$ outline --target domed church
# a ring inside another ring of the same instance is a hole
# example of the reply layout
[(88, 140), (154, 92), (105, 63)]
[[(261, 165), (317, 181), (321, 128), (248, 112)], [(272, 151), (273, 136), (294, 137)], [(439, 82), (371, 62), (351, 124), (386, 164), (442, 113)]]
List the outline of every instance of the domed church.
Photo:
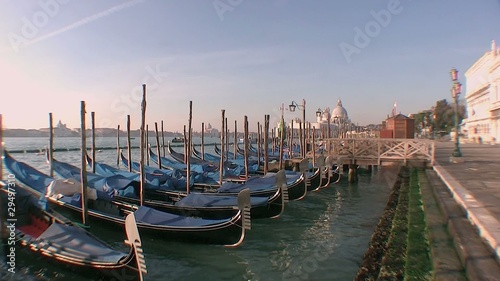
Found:
[(333, 110), (331, 116), (331, 122), (334, 123), (344, 123), (349, 121), (347, 110), (342, 106), (342, 103), (340, 99), (337, 101), (337, 105)]
[(327, 129), (330, 124), (331, 136), (334, 137), (340, 137), (345, 131), (350, 123), (347, 110), (343, 106), (341, 100), (339, 99), (335, 108), (330, 112), (330, 108), (328, 107), (322, 110), (319, 108), (316, 112), (317, 122), (311, 125), (319, 129)]
[(340, 98), (337, 102), (337, 106), (333, 109), (331, 113), (330, 112), (330, 108), (328, 107), (322, 110), (320, 109), (316, 112), (317, 120), (317, 124), (320, 125), (325, 125), (328, 123), (328, 119), (330, 119), (330, 123), (335, 124), (347, 123), (347, 122), (351, 121), (349, 120), (347, 111), (343, 106), (341, 101)]

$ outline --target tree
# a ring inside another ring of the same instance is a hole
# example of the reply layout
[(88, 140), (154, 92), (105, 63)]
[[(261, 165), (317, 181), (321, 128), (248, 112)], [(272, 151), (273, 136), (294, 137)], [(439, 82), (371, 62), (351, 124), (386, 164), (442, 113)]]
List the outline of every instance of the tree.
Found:
[[(455, 108), (453, 103), (449, 104), (445, 98), (436, 102), (434, 109), (433, 120), (433, 131), (443, 134), (449, 134), (451, 130), (455, 128)], [(458, 117), (459, 124), (461, 123), (466, 114), (465, 106), (459, 102), (458, 111)]]

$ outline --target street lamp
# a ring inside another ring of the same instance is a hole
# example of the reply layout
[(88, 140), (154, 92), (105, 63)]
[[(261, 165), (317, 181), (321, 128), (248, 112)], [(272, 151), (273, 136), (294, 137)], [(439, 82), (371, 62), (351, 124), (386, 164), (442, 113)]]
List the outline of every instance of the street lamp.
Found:
[(330, 129), (331, 125), (331, 119), (330, 121), (331, 117), (331, 114), (329, 109), (327, 112), (327, 124), (328, 126), (327, 131), (328, 139), (331, 138), (331, 127)]
[(304, 134), (302, 139), (303, 143), (301, 143), (302, 148), (301, 151), (302, 157), (305, 157), (306, 153), (306, 149), (305, 146), (306, 142), (305, 135), (306, 137), (305, 130), (305, 109), (306, 103), (305, 99), (302, 99), (302, 105), (296, 104), (298, 103), (294, 101), (293, 100), (289, 106), (290, 113), (291, 112), (295, 112), (296, 107), (297, 108), (302, 109), (302, 121)]
[(340, 138), (340, 125), (339, 118), (338, 116), (334, 116), (333, 120), (334, 122), (334, 124), (337, 130), (335, 131), (337, 131), (336, 138)]
[(461, 91), (461, 84), (458, 80), (458, 72), (456, 68), (452, 68), (450, 72), (452, 81), (453, 82), (453, 86), (451, 90), (452, 96), (454, 100), (455, 106), (455, 148), (452, 154), (453, 157), (462, 157), (462, 154), (460, 149), (459, 138), (459, 126), (458, 105), (458, 96), (460, 95)]

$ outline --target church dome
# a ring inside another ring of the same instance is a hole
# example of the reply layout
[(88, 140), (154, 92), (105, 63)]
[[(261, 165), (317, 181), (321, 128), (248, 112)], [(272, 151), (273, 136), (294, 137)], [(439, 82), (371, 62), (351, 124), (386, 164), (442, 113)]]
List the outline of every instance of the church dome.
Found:
[(339, 120), (346, 122), (348, 119), (348, 115), (347, 111), (342, 105), (342, 103), (340, 99), (339, 99), (337, 103), (337, 106), (332, 110), (331, 119), (332, 122), (335, 122), (336, 118), (338, 123)]

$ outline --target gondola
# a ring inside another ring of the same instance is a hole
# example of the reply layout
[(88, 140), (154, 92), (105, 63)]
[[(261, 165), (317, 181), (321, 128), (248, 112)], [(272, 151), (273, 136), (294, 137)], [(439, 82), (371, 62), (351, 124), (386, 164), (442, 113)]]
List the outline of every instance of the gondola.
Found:
[[(279, 154), (278, 156), (273, 154), (268, 153), (268, 159), (269, 161), (273, 161), (274, 160), (279, 161)], [(248, 155), (254, 157), (258, 157), (258, 152), (249, 149), (248, 151)], [(239, 144), (236, 144), (237, 153), (241, 154), (239, 155), (244, 155), (245, 153), (243, 148), (242, 150), (239, 146)], [(261, 153), (261, 158), (265, 157), (264, 156), (264, 153)]]
[(193, 154), (194, 156), (200, 159), (205, 160), (212, 162), (219, 162), (220, 160), (220, 156), (214, 155), (207, 153), (206, 152), (202, 153), (196, 149), (195, 145), (192, 146)]
[[(245, 236), (246, 230), (250, 229), (250, 194), (248, 190), (243, 190), (238, 196), (238, 211), (233, 217), (221, 219), (207, 219), (196, 217), (180, 215), (164, 212), (145, 206), (139, 206), (113, 200), (115, 190), (109, 187), (115, 185), (110, 181), (108, 186), (104, 189), (98, 190), (89, 188), (91, 200), (88, 200), (88, 213), (89, 219), (97, 222), (104, 227), (123, 227), (125, 223), (125, 216), (130, 213), (134, 213), (138, 227), (142, 234), (172, 240), (211, 244), (221, 244), (231, 247), (236, 247), (242, 244)], [(81, 195), (78, 191), (79, 183), (69, 180), (56, 180), (42, 173), (25, 163), (16, 161), (4, 150), (4, 161), (7, 168), (24, 187), (36, 193), (57, 211), (62, 212), (69, 216), (80, 217), (82, 212), (81, 203)]]
[[(181, 163), (187, 164), (185, 162), (185, 154), (174, 151), (171, 146), (169, 142), (167, 145), (167, 151), (172, 158)], [(204, 160), (197, 158), (191, 156), (189, 160), (191, 164), (196, 164), (210, 166), (215, 168), (213, 169), (218, 169), (218, 163), (211, 162), (206, 160)]]
[[(174, 177), (180, 180), (185, 180), (186, 174), (186, 165), (179, 163), (171, 163), (174, 165), (170, 166), (170, 162), (166, 165), (164, 165), (164, 161), (165, 157), (162, 157), (162, 163), (161, 168), (148, 165), (144, 165), (144, 172), (151, 174), (165, 175), (169, 176)], [(121, 152), (120, 155), (121, 162), (125, 168), (129, 169), (129, 165), (131, 166), (131, 170), (135, 172), (140, 172), (140, 166), (139, 162), (131, 161)], [(192, 179), (195, 183), (202, 176), (206, 175), (209, 172), (203, 172), (203, 167), (192, 168), (197, 165), (192, 165), (191, 174)], [(152, 151), (149, 152), (154, 154), (151, 158), (153, 162), (157, 164), (157, 156)], [(208, 183), (211, 184), (218, 184), (218, 182), (214, 180)], [(206, 181), (207, 176), (200, 180), (202, 180)]]
[[(276, 181), (275, 177), (277, 173), (271, 173), (261, 176), (253, 176), (248, 179), (243, 179), (236, 181), (232, 179), (222, 183), (221, 185), (204, 185), (199, 183), (197, 184), (199, 188), (205, 188), (205, 192), (212, 190), (219, 193), (236, 195), (241, 190), (248, 187), (250, 190), (252, 196), (264, 196), (268, 197), (275, 193), (277, 189), (275, 182)], [(285, 173), (288, 191), (289, 200), (300, 200), (305, 197), (308, 189), (308, 183), (306, 183), (305, 176), (304, 174), (289, 173)], [(150, 157), (153, 162), (158, 159), (157, 155), (152, 151), (150, 149)], [(305, 168), (308, 164), (308, 160), (304, 159), (299, 167)]]
[[(168, 189), (162, 189), (162, 186), (153, 186), (149, 185), (149, 194), (159, 191), (152, 196), (158, 200), (150, 199), (145, 200), (144, 204), (159, 210), (180, 214), (193, 215), (208, 218), (223, 218), (231, 216), (237, 211), (233, 207), (237, 205), (237, 196), (214, 192), (206, 192), (194, 191), (187, 195), (185, 181), (183, 181), (183, 186), (177, 186), (172, 190), (173, 184), (169, 185)], [(250, 200), (252, 218), (277, 218), (282, 214), (287, 196), (287, 186), (275, 190), (274, 194), (268, 197), (259, 197), (251, 196)], [(88, 174), (92, 178), (91, 183), (99, 180), (102, 182), (104, 177), (111, 177), (122, 175), (129, 179), (136, 180), (138, 174), (117, 169), (108, 165), (97, 162), (95, 164), (96, 171), (100, 175)], [(71, 165), (55, 161), (53, 164), (55, 169), (64, 177), (78, 177), (80, 169)], [(287, 182), (284, 173), (282, 177), (276, 177), (276, 186), (282, 186), (282, 182)], [(132, 203), (139, 203), (138, 198), (125, 197), (120, 199)], [(88, 163), (92, 164), (92, 159), (87, 157)], [(157, 175), (163, 171), (156, 170)]]
[[(196, 175), (193, 182), (195, 186), (202, 187), (219, 186), (220, 174), (219, 167), (214, 164), (216, 163), (202, 163), (196, 164), (192, 163), (190, 164), (191, 172), (191, 176)], [(173, 168), (184, 173), (185, 173), (187, 168), (186, 164), (179, 162), (180, 161), (170, 159), (166, 157), (160, 157), (154, 152), (150, 148), (149, 155), (152, 162), (159, 165), (163, 168)], [(237, 166), (228, 167), (225, 165), (223, 172), (224, 179), (232, 181), (240, 182), (244, 182), (240, 175), (242, 173), (243, 167)], [(169, 146), (170, 151), (172, 151), (171, 147)], [(161, 161), (161, 166), (158, 162)]]
[(321, 156), (317, 158), (316, 162), (321, 174), (320, 176), (321, 180), (320, 189), (328, 187), (331, 184), (335, 184), (339, 182), (341, 178), (341, 176), (339, 172), (339, 166), (335, 164), (332, 156), (330, 156), (324, 157), (322, 154)]
[[(150, 147), (149, 150), (149, 156), (152, 161), (157, 164), (161, 161), (161, 169), (180, 170), (186, 170), (187, 166), (182, 162), (175, 160), (170, 159), (166, 157), (161, 157), (157, 155)], [(203, 164), (190, 163), (191, 172), (204, 173), (217, 173), (219, 167), (213, 163), (201, 163)]]
[[(320, 172), (322, 172), (318, 169), (313, 169), (312, 173), (309, 171), (309, 167), (304, 165), (301, 160), (301, 163), (299, 163), (299, 170), (303, 175), (305, 180), (306, 188), (307, 186), (307, 191), (312, 191), (319, 190), (321, 187), (321, 176)], [(238, 145), (237, 146), (237, 152), (243, 155), (244, 151), (240, 149)], [(268, 158), (271, 160), (279, 160), (279, 155), (277, 159), (276, 156), (272, 156)], [(257, 153), (254, 151), (250, 151), (252, 156), (256, 157)], [(289, 175), (294, 174), (290, 170)]]
[[(206, 160), (210, 162), (219, 162), (220, 160), (220, 156), (215, 155), (208, 153), (203, 153), (203, 154), (199, 151), (193, 146), (193, 155), (197, 158)], [(258, 161), (254, 158), (249, 158), (248, 163), (248, 170), (249, 174), (254, 174), (258, 171), (259, 167)], [(241, 166), (239, 167), (244, 167), (244, 159), (242, 158), (228, 158), (226, 163), (232, 163), (230, 164)]]
[(105, 276), (119, 280), (143, 280), (143, 275), (147, 273), (146, 265), (143, 253), (141, 240), (135, 221), (134, 212), (125, 217), (125, 228), (127, 239), (125, 243), (130, 249), (128, 253), (116, 250), (80, 227), (75, 225), (71, 221), (52, 210), (43, 210), (38, 203), (38, 198), (28, 191), (13, 185), (7, 184), (0, 190), (1, 202), (12, 202), (12, 208), (4, 208), (4, 212), (15, 209), (15, 219), (8, 220), (9, 229), (12, 239), (9, 244), (23, 249), (20, 255), (25, 254), (31, 257), (34, 253), (59, 266), (63, 266), (80, 273), (93, 280), (97, 280), (101, 276)]

